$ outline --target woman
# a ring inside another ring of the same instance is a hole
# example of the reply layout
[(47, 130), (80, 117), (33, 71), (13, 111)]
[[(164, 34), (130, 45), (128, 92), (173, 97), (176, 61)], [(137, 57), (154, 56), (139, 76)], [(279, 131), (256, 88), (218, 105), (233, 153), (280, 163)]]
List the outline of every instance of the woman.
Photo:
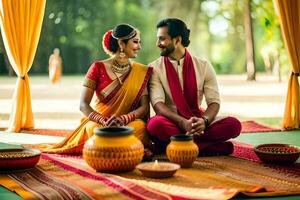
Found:
[[(146, 147), (150, 142), (146, 134), (146, 125), (142, 118), (146, 117), (149, 111), (148, 91), (146, 86), (152, 72), (152, 68), (148, 68), (140, 63), (130, 61), (130, 58), (136, 58), (138, 52), (141, 48), (140, 41), (140, 34), (138, 30), (129, 24), (119, 24), (113, 29), (104, 34), (102, 43), (105, 51), (112, 56), (108, 59), (94, 62), (89, 69), (85, 77), (80, 102), (80, 109), (86, 117), (82, 119), (81, 125), (62, 142), (43, 151), (50, 153), (81, 153), (85, 142), (94, 134), (94, 129), (107, 126), (120, 126), (125, 125), (134, 128), (134, 135), (142, 141)], [(95, 92), (96, 96), (95, 108), (92, 108), (90, 103)]]

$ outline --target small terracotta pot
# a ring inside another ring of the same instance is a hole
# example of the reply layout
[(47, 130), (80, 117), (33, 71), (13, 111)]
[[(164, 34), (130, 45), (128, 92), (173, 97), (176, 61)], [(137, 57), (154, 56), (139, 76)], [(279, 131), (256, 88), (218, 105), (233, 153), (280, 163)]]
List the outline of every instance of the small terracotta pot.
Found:
[(144, 150), (143, 144), (133, 134), (133, 128), (127, 127), (107, 127), (105, 128), (99, 128), (95, 129), (95, 133), (85, 144), (83, 150), (83, 157), (88, 164), (97, 171), (108, 172), (130, 171), (134, 169), (136, 165), (142, 161)]
[(198, 147), (193, 141), (193, 137), (189, 135), (185, 135), (181, 134), (180, 135), (176, 135), (171, 137), (171, 141), (169, 145), (167, 147), (166, 153), (168, 158), (171, 162), (176, 163), (181, 165), (181, 167), (186, 168), (191, 167), (191, 166), (196, 159), (198, 155), (199, 151)]

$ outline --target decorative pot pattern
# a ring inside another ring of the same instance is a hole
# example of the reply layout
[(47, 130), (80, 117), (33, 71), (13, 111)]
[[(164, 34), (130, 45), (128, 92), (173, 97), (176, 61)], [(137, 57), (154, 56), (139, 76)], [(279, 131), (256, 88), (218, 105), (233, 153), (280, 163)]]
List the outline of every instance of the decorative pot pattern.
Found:
[(106, 172), (112, 172), (129, 171), (134, 169), (136, 165), (142, 161), (144, 150), (143, 144), (132, 133), (134, 128), (126, 127), (107, 127), (105, 128), (99, 128), (95, 129), (95, 133), (85, 144), (83, 150), (83, 157), (86, 162), (93, 168), (97, 171)]
[(198, 155), (199, 151), (198, 147), (193, 141), (193, 137), (189, 135), (184, 135), (180, 134), (182, 135), (176, 135), (171, 137), (171, 141), (169, 145), (167, 146), (166, 153), (168, 158), (171, 162), (176, 163), (181, 165), (181, 167), (186, 168), (191, 167), (191, 166), (196, 159)]

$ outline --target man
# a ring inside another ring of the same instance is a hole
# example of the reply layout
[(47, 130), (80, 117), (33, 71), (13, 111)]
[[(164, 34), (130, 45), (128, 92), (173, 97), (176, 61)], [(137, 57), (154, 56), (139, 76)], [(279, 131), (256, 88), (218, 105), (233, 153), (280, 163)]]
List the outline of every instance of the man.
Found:
[[(190, 42), (189, 38), (190, 32), (185, 23), (178, 19), (172, 18), (168, 18), (160, 21), (157, 25), (157, 46), (161, 52), (161, 57), (154, 61), (151, 65), (154, 69), (150, 82), (150, 96), (152, 105), (157, 115), (149, 119), (147, 129), (150, 135), (157, 145), (157, 149), (163, 150), (169, 141), (172, 135), (181, 134), (188, 134), (193, 136), (195, 142), (199, 148), (200, 154), (210, 154), (227, 155), (233, 153), (233, 144), (226, 140), (239, 136), (241, 129), (241, 124), (236, 118), (230, 117), (217, 118), (220, 106), (220, 100), (215, 72), (210, 63), (191, 55), (186, 48)], [(200, 107), (204, 95), (207, 106), (206, 110)]]

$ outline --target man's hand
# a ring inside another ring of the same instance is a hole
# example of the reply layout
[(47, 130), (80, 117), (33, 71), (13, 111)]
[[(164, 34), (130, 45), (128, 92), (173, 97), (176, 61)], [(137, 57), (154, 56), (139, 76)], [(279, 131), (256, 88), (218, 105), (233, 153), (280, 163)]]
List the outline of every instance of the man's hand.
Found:
[(187, 132), (191, 131), (192, 127), (192, 123), (193, 123), (191, 119), (187, 120), (188, 119), (183, 118), (179, 123), (180, 128), (186, 131)]
[(192, 122), (191, 125), (191, 129), (185, 134), (190, 135), (196, 135), (200, 136), (204, 134), (205, 127), (205, 123), (203, 119), (202, 118), (192, 117), (187, 121), (191, 121)]

